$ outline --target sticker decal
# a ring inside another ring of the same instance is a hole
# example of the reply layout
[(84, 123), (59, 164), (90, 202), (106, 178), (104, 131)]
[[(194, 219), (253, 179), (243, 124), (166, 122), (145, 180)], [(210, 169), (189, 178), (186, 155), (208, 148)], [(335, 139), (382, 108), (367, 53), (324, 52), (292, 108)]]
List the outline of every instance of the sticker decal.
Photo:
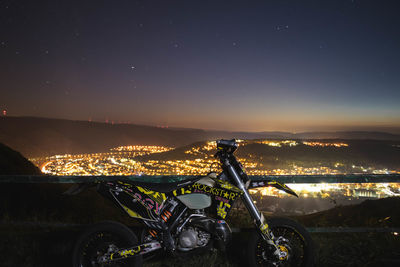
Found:
[(218, 207), (217, 205), (217, 215), (223, 219), (227, 216), (227, 212), (226, 207), (228, 210), (232, 207), (231, 206), (229, 203), (225, 203), (221, 201), (219, 205)]
[(167, 199), (165, 193), (161, 193), (156, 191), (149, 190), (145, 188), (138, 186), (135, 187), (142, 193), (149, 196), (154, 200), (160, 204)]

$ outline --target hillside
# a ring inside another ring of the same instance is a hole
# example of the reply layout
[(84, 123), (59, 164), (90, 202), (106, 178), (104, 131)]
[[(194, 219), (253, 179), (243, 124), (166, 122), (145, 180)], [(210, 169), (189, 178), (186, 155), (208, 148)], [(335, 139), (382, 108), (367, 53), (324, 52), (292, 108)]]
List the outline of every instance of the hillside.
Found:
[(276, 147), (260, 144), (251, 144), (238, 148), (237, 155), (244, 158), (256, 158), (263, 164), (272, 168), (279, 168), (294, 164), (300, 166), (307, 167), (328, 166), (332, 167), (339, 162), (346, 172), (352, 172), (352, 166), (374, 166), (377, 168), (387, 168), (398, 169), (400, 166), (400, 149), (392, 144), (397, 144), (400, 142), (372, 140), (321, 140), (321, 142), (343, 142), (349, 145), (346, 147), (332, 147), (309, 146), (302, 144), (292, 147), (288, 146)]
[(400, 227), (400, 214), (398, 210), (400, 206), (400, 197), (391, 197), (375, 200), (366, 200), (359, 204), (344, 206), (340, 206), (324, 211), (298, 217), (298, 220), (308, 227), (325, 227), (330, 226), (353, 227), (358, 227), (362, 226), (367, 227)]
[[(324, 139), (318, 141), (329, 143), (345, 143), (349, 146), (341, 147), (329, 146), (325, 147), (317, 146), (310, 146), (303, 144), (300, 139), (297, 146), (283, 146), (279, 147), (271, 146), (254, 141), (248, 141), (241, 145), (235, 154), (240, 158), (244, 158), (248, 161), (258, 163), (270, 169), (279, 168), (289, 168), (294, 166), (313, 167), (324, 166), (339, 170), (339, 171), (351, 173), (360, 170), (352, 166), (365, 166), (379, 168), (400, 169), (400, 156), (399, 141), (367, 140), (354, 140)], [(212, 157), (215, 150), (209, 150), (204, 149), (205, 142), (196, 142), (196, 143), (169, 151), (161, 153), (147, 155), (135, 158), (139, 161), (158, 160), (192, 160), (197, 158)], [(199, 151), (195, 153), (185, 153), (188, 151)]]
[[(73, 184), (21, 183), (0, 183), (0, 222), (15, 221), (36, 221), (34, 220), (82, 223), (90, 223), (94, 221), (105, 220), (118, 220), (128, 222), (129, 217), (117, 208), (108, 200), (100, 196), (93, 187), (89, 188), (80, 194), (75, 196), (69, 196), (62, 193), (66, 192)], [(39, 169), (19, 153), (0, 143), (0, 180), (2, 175), (38, 175), (42, 174)], [(92, 210), (97, 212), (87, 212)]]
[(308, 132), (293, 134), (291, 138), (300, 139), (342, 139), (363, 140), (400, 140), (400, 134), (395, 134), (383, 132), (371, 131), (340, 131), (338, 132)]
[(27, 157), (34, 157), (58, 154), (70, 154), (81, 153), (102, 152), (121, 145), (132, 145), (136, 144), (149, 145), (157, 145), (178, 146), (206, 139), (205, 132), (201, 130), (183, 129), (167, 129), (147, 126), (122, 124), (110, 124), (94, 122), (39, 118), (19, 117), (2, 117), (0, 120), (0, 141), (17, 150)]
[(380, 132), (319, 132), (299, 133), (295, 134), (286, 132), (238, 132), (177, 128), (161, 128), (150, 126), (127, 124), (114, 124), (95, 122), (29, 117), (0, 117), (0, 142), (19, 151), (26, 157), (36, 157), (60, 154), (70, 154), (100, 152), (105, 152), (111, 148), (123, 145), (163, 145), (176, 147), (188, 145), (195, 142), (223, 138), (256, 139), (270, 138), (275, 139), (284, 139), (288, 138), (295, 139), (355, 139), (400, 140), (400, 135)]
[(0, 175), (11, 175), (9, 174), (17, 175), (42, 174), (38, 168), (25, 158), (18, 152), (12, 149), (5, 145), (0, 143)]

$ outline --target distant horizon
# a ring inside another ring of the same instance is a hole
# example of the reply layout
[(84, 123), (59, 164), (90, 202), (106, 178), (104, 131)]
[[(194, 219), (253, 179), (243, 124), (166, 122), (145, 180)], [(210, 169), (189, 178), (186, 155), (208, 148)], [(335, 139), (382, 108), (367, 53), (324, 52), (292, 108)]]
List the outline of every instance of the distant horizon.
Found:
[(143, 126), (152, 127), (168, 129), (189, 129), (194, 130), (234, 132), (260, 133), (269, 132), (281, 132), (293, 134), (296, 134), (312, 132), (379, 132), (393, 134), (400, 134), (400, 126), (370, 126), (366, 125), (354, 126), (322, 126), (324, 127), (312, 126), (306, 127), (302, 130), (278, 129), (257, 130), (232, 128), (224, 129), (209, 128), (185, 126), (177, 125), (174, 124), (170, 125), (164, 125), (148, 124), (139, 122), (129, 121), (119, 121), (103, 119), (90, 119), (74, 118), (52, 117), (45, 116), (27, 115), (9, 115), (5, 116), (1, 115), (0, 118), (32, 118), (43, 119), (66, 120), (73, 121), (90, 122), (107, 124), (114, 125), (123, 125), (125, 124)]
[(259, 1), (255, 2), (237, 1), (96, 1), (95, 5), (85, 1), (46, 1), (42, 2), (21, 0), (2, 9), (4, 29), (0, 38), (0, 51), (2, 76), (0, 96), (0, 109), (7, 109), (10, 115), (30, 114), (34, 116), (97, 121), (131, 122), (135, 124), (217, 130), (258, 132), (265, 131), (307, 132), (312, 131), (346, 131), (350, 130), (400, 132), (400, 89), (399, 47), (400, 41), (398, 8), (394, 2), (362, 1)]

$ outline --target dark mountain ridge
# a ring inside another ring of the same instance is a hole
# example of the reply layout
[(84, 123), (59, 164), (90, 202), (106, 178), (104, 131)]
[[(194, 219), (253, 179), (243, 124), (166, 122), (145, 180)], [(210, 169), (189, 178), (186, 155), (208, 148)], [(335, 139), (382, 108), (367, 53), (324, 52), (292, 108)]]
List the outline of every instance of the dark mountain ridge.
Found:
[(326, 139), (330, 138), (351, 139), (400, 140), (400, 135), (380, 132), (315, 132), (302, 133), (274, 132), (236, 132), (178, 128), (162, 128), (150, 126), (129, 124), (113, 124), (107, 123), (31, 117), (0, 117), (0, 142), (5, 144), (19, 151), (26, 157), (35, 157), (59, 154), (68, 154), (102, 152), (107, 151), (111, 148), (123, 145), (161, 145), (177, 147), (191, 144), (198, 141), (213, 140), (221, 138), (260, 139), (264, 138), (281, 139), (289, 138), (294, 139)]
[(356, 140), (354, 139), (361, 140), (392, 140), (390, 141), (400, 140), (400, 135), (391, 133), (372, 131), (341, 131), (339, 132), (307, 132), (294, 134), (292, 138), (301, 139), (341, 139)]
[(4, 117), (0, 119), (0, 141), (12, 147), (28, 157), (47, 156), (47, 155), (101, 152), (109, 150), (111, 148), (123, 145), (133, 145), (137, 144), (146, 145), (155, 145), (178, 146), (195, 142), (199, 140), (203, 140), (207, 138), (204, 130), (186, 130), (182, 129), (178, 130), (139, 125), (123, 124), (111, 124), (95, 122), (78, 121), (25, 117)]
[(18, 152), (0, 143), (0, 175), (40, 175), (41, 171), (32, 163), (25, 158)]

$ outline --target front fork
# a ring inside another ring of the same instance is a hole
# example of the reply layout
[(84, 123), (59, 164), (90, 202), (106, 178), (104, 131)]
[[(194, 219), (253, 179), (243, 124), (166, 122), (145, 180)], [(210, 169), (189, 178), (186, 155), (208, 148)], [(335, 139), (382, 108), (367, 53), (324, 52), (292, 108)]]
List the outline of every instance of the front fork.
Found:
[(245, 205), (251, 216), (254, 220), (256, 226), (263, 239), (269, 244), (275, 247), (275, 254), (280, 258), (286, 257), (286, 252), (280, 249), (280, 247), (275, 243), (273, 234), (270, 229), (262, 213), (258, 209), (254, 203), (245, 185), (233, 166), (226, 160), (225, 165), (228, 169), (228, 171), (232, 178), (235, 182), (238, 188), (243, 192), (242, 199)]

